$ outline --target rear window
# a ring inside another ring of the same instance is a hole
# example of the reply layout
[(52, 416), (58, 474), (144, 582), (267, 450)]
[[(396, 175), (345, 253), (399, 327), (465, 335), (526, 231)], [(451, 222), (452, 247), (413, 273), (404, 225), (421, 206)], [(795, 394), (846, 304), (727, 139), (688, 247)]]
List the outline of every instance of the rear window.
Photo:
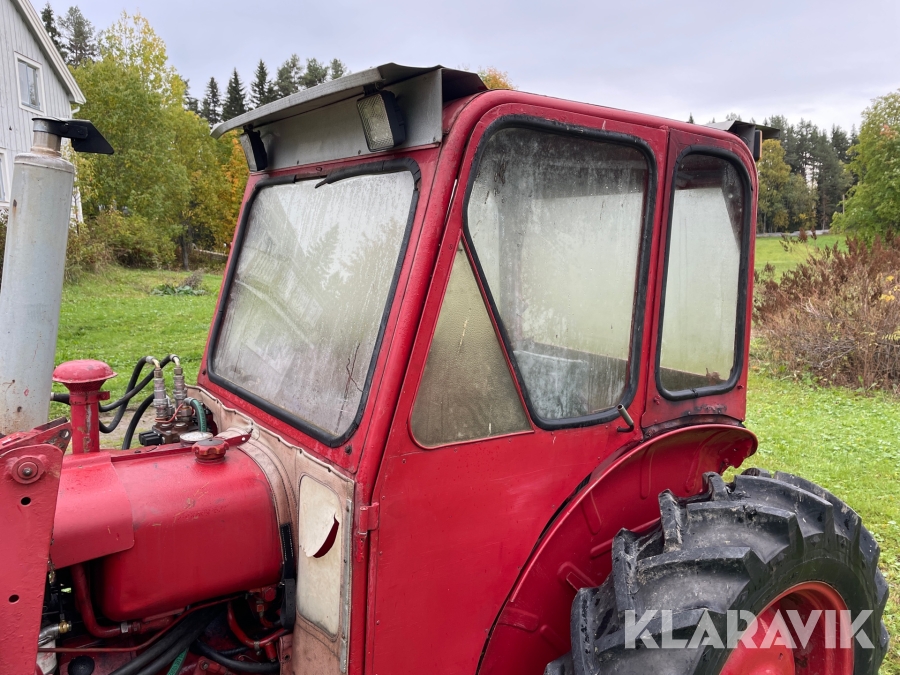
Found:
[(721, 157), (690, 153), (679, 162), (675, 179), (668, 243), (660, 357), (659, 380), (664, 390), (676, 394), (693, 395), (708, 387), (719, 388), (726, 386), (736, 368), (738, 329), (738, 309), (744, 305), (740, 300), (745, 220), (745, 181), (732, 163)]
[(415, 179), (409, 171), (353, 176), (328, 184), (307, 181), (263, 187), (255, 197), (243, 232), (212, 359), (212, 374), (230, 388), (238, 388), (249, 400), (286, 417), (327, 441), (349, 434), (363, 402), (415, 204)]

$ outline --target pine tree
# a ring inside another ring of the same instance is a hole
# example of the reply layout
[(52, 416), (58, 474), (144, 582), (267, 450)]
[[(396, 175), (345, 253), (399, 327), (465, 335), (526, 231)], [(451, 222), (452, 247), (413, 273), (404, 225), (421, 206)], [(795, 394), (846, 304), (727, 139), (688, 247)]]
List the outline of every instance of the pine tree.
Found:
[(67, 12), (59, 21), (59, 30), (62, 36), (67, 55), (67, 64), (77, 67), (86, 61), (92, 61), (97, 55), (97, 48), (94, 27), (77, 6), (69, 7)]
[(301, 77), (301, 81), (304, 88), (310, 88), (323, 83), (327, 80), (329, 72), (328, 66), (318, 62), (315, 58), (307, 59), (306, 66), (306, 71)]
[(838, 125), (833, 125), (831, 132), (831, 144), (843, 164), (849, 162), (848, 151), (851, 143), (848, 134)]
[(214, 77), (211, 77), (207, 85), (205, 94), (201, 108), (200, 115), (208, 121), (211, 126), (215, 126), (222, 121), (221, 101), (220, 97), (219, 86)]
[(278, 68), (273, 85), (278, 98), (283, 98), (299, 91), (301, 87), (301, 80), (303, 73), (303, 68), (297, 55), (295, 53)]
[(183, 104), (185, 109), (199, 115), (199, 104), (198, 99), (190, 95), (190, 84), (188, 79), (184, 79), (184, 95)]
[(222, 115), (222, 120), (228, 120), (243, 114), (247, 112), (247, 107), (244, 86), (240, 79), (238, 72), (235, 68), (227, 86), (225, 102), (223, 106)]
[(48, 2), (41, 12), (41, 17), (46, 31), (54, 45), (65, 60), (67, 55), (61, 41), (61, 36), (56, 23), (56, 19), (52, 8)]
[(330, 76), (332, 80), (338, 79), (350, 73), (345, 64), (339, 59), (336, 58), (331, 61), (329, 68), (330, 68)]
[(255, 73), (255, 78), (250, 87), (251, 92), (250, 97), (251, 103), (254, 108), (262, 106), (279, 98), (274, 85), (269, 79), (267, 68), (263, 60), (260, 60)]
[(693, 124), (695, 123), (694, 118), (692, 113), (689, 113), (689, 117), (687, 121), (688, 123)]

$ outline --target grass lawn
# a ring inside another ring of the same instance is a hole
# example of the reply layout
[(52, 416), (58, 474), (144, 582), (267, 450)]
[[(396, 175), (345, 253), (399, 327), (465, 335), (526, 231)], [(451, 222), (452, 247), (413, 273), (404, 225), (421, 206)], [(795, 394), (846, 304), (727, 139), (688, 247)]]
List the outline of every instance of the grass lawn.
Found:
[[(900, 603), (900, 415), (900, 403), (884, 395), (864, 396), (844, 390), (820, 388), (798, 382), (774, 379), (758, 363), (751, 373), (748, 394), (748, 427), (760, 437), (760, 450), (747, 464), (799, 474), (829, 489), (857, 510), (882, 547), (881, 566), (892, 587), (886, 620), (892, 635), (898, 636), (881, 671), (882, 675), (900, 675)], [(109, 383), (114, 398), (123, 392), (135, 360), (150, 352), (159, 358), (171, 352), (181, 355), (189, 382), (195, 382), (222, 275), (206, 274), (204, 284), (207, 296), (150, 296), (150, 290), (162, 283), (177, 285), (186, 275), (182, 272), (120, 270), (114, 268), (101, 275), (87, 277), (65, 289), (56, 362), (76, 358), (96, 358), (106, 361), (121, 375)], [(757, 265), (771, 259), (783, 272), (804, 255), (784, 252), (777, 238), (759, 241)], [(65, 414), (64, 406), (55, 406), (54, 413)], [(821, 237), (817, 246), (836, 239)]]
[(760, 444), (757, 454), (748, 460), (747, 465), (800, 475), (824, 487), (846, 502), (862, 516), (864, 522), (881, 546), (881, 568), (890, 585), (891, 593), (885, 618), (888, 629), (893, 637), (890, 653), (880, 671), (882, 675), (900, 675), (900, 601), (900, 455), (900, 406), (896, 400), (884, 395), (865, 396), (841, 389), (827, 389), (790, 381), (776, 380), (754, 366), (748, 385), (748, 428), (757, 434)]
[(767, 263), (771, 263), (776, 271), (776, 276), (780, 277), (783, 272), (791, 268), (798, 263), (806, 259), (811, 249), (829, 247), (844, 240), (844, 235), (823, 235), (815, 239), (809, 238), (805, 244), (798, 242), (787, 251), (783, 247), (781, 237), (773, 237), (757, 238), (756, 243), (755, 271), (762, 271)]
[[(208, 294), (196, 296), (170, 295), (151, 295), (151, 290), (161, 284), (180, 285), (187, 275), (183, 272), (132, 270), (113, 267), (100, 274), (84, 276), (78, 283), (67, 284), (64, 290), (56, 357), (57, 364), (66, 360), (92, 358), (107, 362), (119, 375), (106, 384), (114, 400), (124, 393), (133, 368), (138, 359), (149, 354), (161, 359), (172, 352), (180, 357), (189, 383), (195, 383), (222, 276), (211, 274), (204, 275), (203, 288)], [(67, 407), (54, 403), (51, 412), (55, 415), (67, 415)], [(134, 408), (153, 391), (151, 386), (134, 399)], [(54, 391), (65, 391), (64, 387), (54, 384)], [(127, 426), (127, 417), (121, 426)]]

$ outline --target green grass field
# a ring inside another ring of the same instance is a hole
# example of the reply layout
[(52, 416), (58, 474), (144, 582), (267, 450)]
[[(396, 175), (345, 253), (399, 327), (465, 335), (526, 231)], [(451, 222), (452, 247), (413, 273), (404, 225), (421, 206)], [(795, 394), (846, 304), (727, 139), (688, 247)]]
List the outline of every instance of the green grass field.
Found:
[[(828, 488), (858, 511), (882, 547), (881, 567), (892, 587), (886, 620), (892, 635), (900, 635), (900, 476), (900, 402), (885, 395), (864, 396), (844, 390), (822, 388), (770, 376), (764, 364), (754, 361), (748, 388), (748, 427), (760, 437), (760, 449), (749, 465), (799, 474)], [(161, 283), (178, 284), (186, 275), (182, 272), (122, 270), (114, 267), (101, 275), (89, 276), (65, 289), (57, 356), (57, 362), (75, 358), (102, 358), (121, 374), (108, 385), (115, 397), (123, 392), (135, 360), (148, 353), (161, 357), (173, 351), (182, 357), (189, 383), (195, 381), (222, 275), (206, 274), (204, 284), (207, 296), (150, 296), (150, 290)], [(802, 246), (787, 254), (777, 238), (758, 242), (757, 269), (770, 260), (782, 272), (805, 256)], [(900, 675), (900, 653), (895, 639), (889, 656), (882, 668), (882, 675)], [(836, 237), (822, 237), (812, 245), (832, 244)], [(55, 406), (54, 412), (65, 414), (63, 406)]]
[[(203, 285), (206, 295), (194, 296), (176, 296), (150, 295), (151, 290), (161, 284), (178, 285), (187, 275), (183, 272), (131, 270), (113, 267), (100, 274), (84, 276), (78, 283), (67, 284), (64, 290), (56, 357), (57, 363), (71, 359), (92, 358), (107, 362), (119, 375), (108, 383), (113, 399), (123, 394), (134, 365), (139, 358), (149, 354), (161, 359), (170, 352), (180, 356), (189, 382), (195, 382), (221, 281), (221, 275), (204, 275)], [(58, 384), (55, 390), (64, 391)]]
[(844, 241), (844, 235), (822, 235), (814, 239), (810, 238), (804, 243), (797, 242), (786, 251), (783, 245), (781, 237), (775, 237), (757, 238), (756, 245), (755, 267), (756, 271), (762, 271), (767, 263), (771, 263), (775, 270), (776, 276), (780, 277), (783, 272), (791, 268), (798, 263), (806, 259), (812, 249), (829, 247)]
[[(757, 454), (748, 460), (747, 465), (797, 474), (821, 485), (846, 502), (859, 513), (881, 547), (881, 568), (889, 582), (891, 590), (885, 621), (892, 636), (900, 636), (900, 490), (900, 403), (884, 394), (866, 397), (846, 390), (825, 388), (774, 378), (766, 374), (764, 365), (756, 364), (751, 372), (748, 385), (748, 413), (746, 424), (759, 437), (760, 445)], [(880, 671), (884, 675), (900, 675), (900, 652), (894, 639), (890, 653)]]

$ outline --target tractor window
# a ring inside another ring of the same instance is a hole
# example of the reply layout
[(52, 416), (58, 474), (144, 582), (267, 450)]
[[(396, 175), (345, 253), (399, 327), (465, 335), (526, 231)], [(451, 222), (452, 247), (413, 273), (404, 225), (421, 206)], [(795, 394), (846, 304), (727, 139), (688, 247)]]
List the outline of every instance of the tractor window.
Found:
[(659, 381), (665, 391), (692, 395), (698, 388), (722, 386), (730, 379), (734, 367), (744, 220), (744, 182), (734, 165), (722, 158), (699, 154), (689, 154), (679, 164), (675, 180), (668, 245), (660, 354)]
[(636, 147), (595, 138), (517, 127), (502, 129), (490, 136), (483, 148), (466, 207), (467, 229), (533, 415), (544, 423), (590, 417), (609, 410), (624, 398), (629, 382), (632, 326), (645, 204), (651, 172), (646, 154)]
[(257, 193), (243, 231), (227, 298), (212, 359), (212, 374), (262, 408), (269, 407), (329, 442), (350, 432), (363, 400), (408, 227), (415, 191), (414, 177), (409, 171), (355, 176), (317, 187), (314, 180), (266, 186)]
[(531, 429), (492, 323), (464, 249), (460, 243), (454, 262), (411, 418), (412, 433), (419, 442), (427, 446), (482, 438)]

